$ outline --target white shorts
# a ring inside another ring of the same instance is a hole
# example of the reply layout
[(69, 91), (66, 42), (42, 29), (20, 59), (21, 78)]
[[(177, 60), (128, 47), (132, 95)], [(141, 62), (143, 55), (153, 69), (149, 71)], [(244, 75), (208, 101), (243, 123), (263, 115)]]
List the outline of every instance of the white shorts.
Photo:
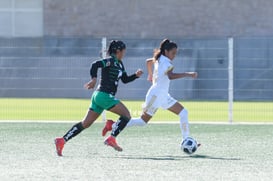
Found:
[(143, 111), (151, 116), (153, 116), (156, 112), (158, 108), (167, 109), (168, 109), (174, 105), (177, 101), (177, 100), (172, 97), (167, 93), (168, 94), (157, 93), (153, 91), (149, 91), (146, 96), (145, 102), (143, 106)]

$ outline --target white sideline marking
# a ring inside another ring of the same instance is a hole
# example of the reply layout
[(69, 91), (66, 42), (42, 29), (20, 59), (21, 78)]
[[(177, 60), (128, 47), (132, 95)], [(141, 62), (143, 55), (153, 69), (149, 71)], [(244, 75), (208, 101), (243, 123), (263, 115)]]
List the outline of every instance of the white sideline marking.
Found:
[[(192, 124), (202, 124), (207, 125), (205, 124), (212, 125), (273, 125), (273, 122), (235, 122), (231, 123), (227, 122), (218, 122), (206, 121), (202, 122), (198, 121), (193, 121), (189, 123)], [(79, 120), (0, 120), (0, 123), (74, 123), (79, 122)], [(148, 123), (151, 124), (179, 124), (179, 121), (152, 121)], [(105, 124), (104, 122), (98, 121), (93, 124)]]

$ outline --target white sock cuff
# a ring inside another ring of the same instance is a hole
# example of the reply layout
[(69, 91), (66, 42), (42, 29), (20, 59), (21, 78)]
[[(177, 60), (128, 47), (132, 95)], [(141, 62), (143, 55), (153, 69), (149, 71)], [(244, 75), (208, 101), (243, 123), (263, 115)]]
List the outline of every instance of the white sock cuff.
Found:
[(184, 116), (188, 117), (188, 113), (187, 109), (183, 108), (183, 109), (179, 114), (180, 117), (186, 117)]
[(140, 126), (145, 126), (147, 124), (141, 117), (140, 119), (140, 123), (141, 121)]

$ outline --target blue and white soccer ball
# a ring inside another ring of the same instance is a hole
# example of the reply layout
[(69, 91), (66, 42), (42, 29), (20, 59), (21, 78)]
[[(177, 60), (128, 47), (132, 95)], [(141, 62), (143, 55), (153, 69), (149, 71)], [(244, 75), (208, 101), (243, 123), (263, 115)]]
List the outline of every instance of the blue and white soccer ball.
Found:
[(184, 139), (182, 143), (181, 144), (181, 148), (185, 153), (190, 154), (194, 154), (192, 153), (196, 152), (197, 148), (198, 148), (198, 144), (197, 144), (196, 140), (192, 139), (194, 138), (189, 137), (185, 139)]

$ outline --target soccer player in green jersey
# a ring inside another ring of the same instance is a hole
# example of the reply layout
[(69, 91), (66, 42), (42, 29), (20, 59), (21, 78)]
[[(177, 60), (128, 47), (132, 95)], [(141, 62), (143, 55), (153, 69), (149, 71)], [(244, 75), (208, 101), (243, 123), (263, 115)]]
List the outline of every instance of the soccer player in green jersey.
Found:
[(109, 146), (113, 147), (116, 151), (122, 151), (122, 148), (116, 143), (116, 138), (120, 132), (124, 129), (131, 118), (129, 111), (121, 101), (115, 98), (118, 86), (119, 79), (124, 83), (128, 83), (133, 81), (139, 77), (143, 74), (142, 70), (138, 69), (135, 74), (128, 76), (123, 65), (122, 60), (125, 54), (126, 49), (126, 45), (121, 41), (113, 40), (110, 44), (108, 49), (108, 53), (110, 57), (105, 59), (93, 62), (90, 70), (91, 80), (85, 84), (85, 88), (89, 89), (93, 89), (95, 87), (97, 80), (97, 72), (100, 67), (101, 69), (101, 76), (99, 85), (97, 89), (93, 94), (91, 99), (91, 103), (88, 111), (84, 119), (80, 122), (76, 124), (62, 137), (55, 139), (56, 150), (58, 155), (62, 157), (62, 151), (66, 142), (77, 135), (85, 129), (92, 125), (93, 122), (99, 117), (101, 113), (105, 110), (118, 114), (120, 116), (116, 124), (116, 127), (112, 131), (110, 136), (105, 139), (104, 143)]

